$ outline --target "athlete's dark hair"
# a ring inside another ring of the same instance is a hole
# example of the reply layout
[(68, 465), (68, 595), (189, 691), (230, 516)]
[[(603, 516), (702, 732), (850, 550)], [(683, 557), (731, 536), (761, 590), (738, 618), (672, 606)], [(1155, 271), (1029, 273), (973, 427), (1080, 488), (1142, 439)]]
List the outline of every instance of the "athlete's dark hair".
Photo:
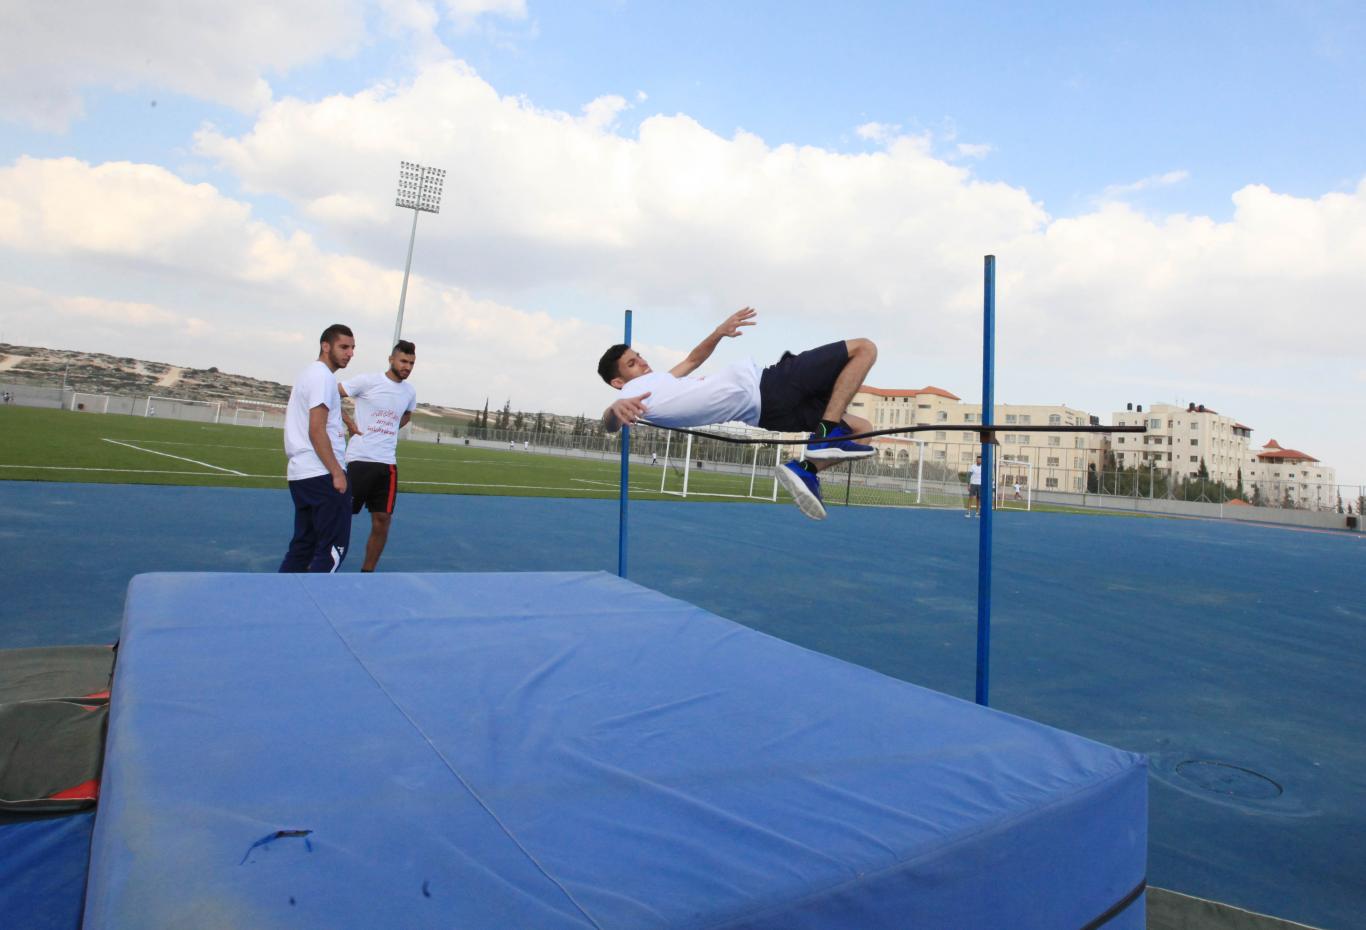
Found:
[(339, 337), (344, 336), (354, 337), (352, 330), (346, 325), (338, 323), (334, 323), (325, 329), (320, 336), (320, 343), (325, 342), (329, 344), (335, 343)]
[(609, 385), (614, 378), (620, 377), (619, 361), (622, 356), (630, 347), (625, 344), (616, 344), (609, 348), (600, 359), (598, 366), (598, 372), (601, 378)]
[(415, 346), (411, 341), (405, 340), (399, 340), (395, 345), (391, 354), (398, 353), (415, 355)]

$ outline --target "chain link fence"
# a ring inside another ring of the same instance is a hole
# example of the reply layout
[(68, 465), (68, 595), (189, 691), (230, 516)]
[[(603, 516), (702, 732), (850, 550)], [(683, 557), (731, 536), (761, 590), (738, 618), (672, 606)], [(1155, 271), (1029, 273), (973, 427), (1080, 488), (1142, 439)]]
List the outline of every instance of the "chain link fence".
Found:
[[(1041, 447), (999, 448), (995, 474), (998, 486), (1028, 488), (1036, 507), (1110, 510), (1363, 529), (1366, 486), (1282, 480), (1241, 487), (1203, 478), (1174, 478), (1164, 470), (1096, 468), (1093, 449)], [(827, 505), (960, 507), (965, 503), (967, 473), (981, 446), (974, 443), (926, 443), (913, 446), (880, 447), (877, 455), (822, 474)], [(0, 400), (7, 404), (283, 429), (285, 406), (248, 397), (205, 401), (184, 398), (85, 393), (66, 386), (0, 382)], [(595, 419), (544, 418), (540, 429), (483, 427), (470, 424), (411, 424), (400, 433), (405, 440), (436, 443), (459, 443), (484, 448), (605, 460), (619, 459), (621, 433), (606, 433)], [(772, 479), (775, 464), (800, 456), (801, 445), (783, 445), (776, 458), (772, 446), (762, 446), (756, 461), (755, 446), (695, 436), (689, 448), (686, 436), (640, 425), (632, 430), (632, 461), (638, 464), (666, 463), (680, 470), (686, 448), (690, 469), (715, 476), (734, 476), (736, 483)]]

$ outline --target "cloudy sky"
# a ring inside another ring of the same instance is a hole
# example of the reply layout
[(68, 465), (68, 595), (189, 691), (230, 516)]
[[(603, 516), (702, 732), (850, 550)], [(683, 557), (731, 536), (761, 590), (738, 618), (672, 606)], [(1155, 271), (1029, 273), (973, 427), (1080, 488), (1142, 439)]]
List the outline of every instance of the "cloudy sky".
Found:
[(998, 403), (1066, 403), (1105, 417), (1127, 403), (1201, 402), (1253, 426), (1255, 446), (1273, 438), (1335, 464), (1343, 481), (1366, 482), (1366, 17), (1360, 3), (878, 4), (488, 0), (9, 1), (0, 42), (0, 341), (115, 353), (289, 381), (315, 353), (317, 332), (337, 319), (357, 330), (360, 371), (380, 367), (392, 333), (412, 214), (393, 205), (400, 159), (447, 170), (441, 214), (420, 216), (403, 332), (418, 343), (420, 399), (459, 405), (597, 413), (613, 395), (592, 373), (602, 348), (620, 337), (623, 308), (635, 310), (635, 342), (655, 365), (675, 361), (734, 308), (758, 307), (760, 325), (718, 351), (718, 362), (865, 335), (882, 348), (871, 382), (886, 387), (938, 386), (980, 400), (982, 255), (998, 255)]

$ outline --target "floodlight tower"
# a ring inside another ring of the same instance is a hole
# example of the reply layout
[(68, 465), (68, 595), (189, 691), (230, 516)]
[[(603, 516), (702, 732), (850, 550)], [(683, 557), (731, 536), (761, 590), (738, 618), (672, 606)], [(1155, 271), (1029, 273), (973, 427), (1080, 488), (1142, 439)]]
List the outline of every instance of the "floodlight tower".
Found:
[(394, 334), (393, 345), (401, 339), (404, 308), (414, 245), (417, 221), (420, 212), (439, 213), (440, 201), (445, 174), (445, 170), (402, 161), (396, 199), (396, 206), (413, 210), (413, 222)]

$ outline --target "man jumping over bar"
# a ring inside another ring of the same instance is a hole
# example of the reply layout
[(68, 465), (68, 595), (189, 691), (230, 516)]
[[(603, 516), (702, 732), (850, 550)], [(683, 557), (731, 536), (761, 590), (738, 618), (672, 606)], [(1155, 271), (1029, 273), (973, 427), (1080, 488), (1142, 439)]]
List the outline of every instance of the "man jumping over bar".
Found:
[(742, 336), (742, 328), (755, 325), (756, 310), (746, 307), (731, 315), (679, 363), (667, 372), (655, 372), (636, 351), (621, 343), (606, 350), (599, 363), (597, 372), (608, 385), (629, 394), (614, 402), (603, 414), (603, 427), (611, 433), (642, 420), (662, 426), (685, 428), (734, 421), (778, 432), (807, 432), (816, 441), (808, 445), (804, 461), (792, 460), (777, 470), (777, 476), (806, 517), (819, 520), (826, 516), (817, 473), (835, 464), (874, 455), (874, 448), (843, 437), (872, 430), (869, 421), (848, 414), (846, 409), (876, 360), (876, 345), (868, 339), (843, 340), (797, 354), (787, 352), (774, 364), (761, 370), (752, 359), (738, 362), (710, 375), (693, 374), (711, 355), (722, 339)]

